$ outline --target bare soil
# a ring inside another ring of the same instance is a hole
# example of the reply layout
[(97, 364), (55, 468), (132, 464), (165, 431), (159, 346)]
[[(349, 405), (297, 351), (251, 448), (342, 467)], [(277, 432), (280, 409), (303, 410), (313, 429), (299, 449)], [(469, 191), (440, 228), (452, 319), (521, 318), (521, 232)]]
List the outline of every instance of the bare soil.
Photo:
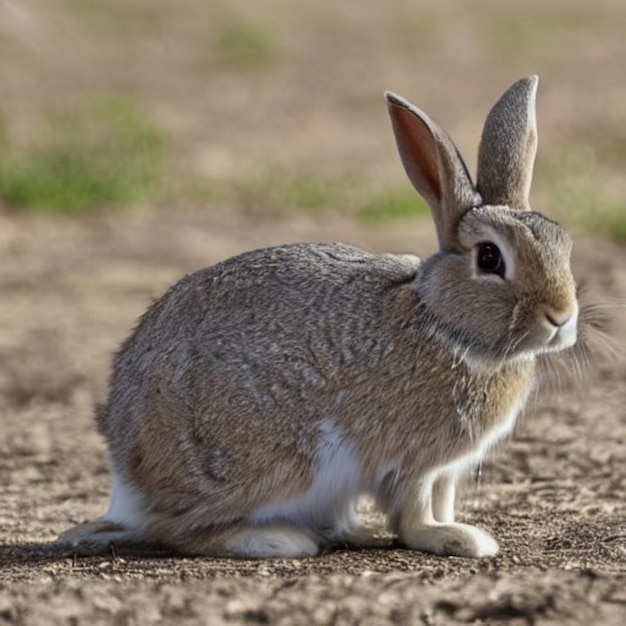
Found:
[[(35, 624), (107, 623), (126, 624), (159, 624), (164, 623), (397, 624), (621, 624), (626, 614), (626, 533), (625, 529), (626, 457), (626, 366), (623, 362), (599, 364), (585, 386), (548, 397), (523, 419), (512, 441), (506, 442), (484, 467), (481, 481), (468, 484), (461, 506), (462, 518), (490, 530), (502, 542), (499, 556), (478, 561), (433, 557), (393, 545), (376, 550), (341, 550), (306, 560), (239, 561), (180, 557), (162, 552), (84, 557), (64, 553), (52, 543), (57, 533), (75, 523), (98, 516), (107, 504), (108, 478), (106, 452), (92, 421), (92, 405), (103, 393), (110, 355), (149, 301), (181, 274), (252, 246), (306, 239), (341, 239), (379, 250), (407, 251), (432, 249), (431, 234), (419, 223), (404, 223), (381, 230), (361, 227), (347, 219), (296, 217), (255, 222), (225, 213), (178, 210), (67, 219), (0, 217), (0, 286), (3, 296), (0, 325), (0, 412), (3, 427), (0, 442), (0, 623)], [(626, 250), (602, 241), (578, 238), (576, 271), (604, 300), (623, 301), (626, 296)], [(615, 316), (614, 337), (619, 347), (626, 336), (623, 316)]]
[[(596, 362), (584, 385), (544, 397), (522, 418), (514, 436), (490, 457), (479, 481), (469, 481), (460, 504), (461, 518), (491, 531), (502, 545), (498, 557), (477, 561), (424, 555), (393, 544), (374, 550), (341, 550), (304, 560), (241, 561), (181, 557), (160, 552), (81, 557), (61, 551), (52, 541), (72, 524), (97, 517), (106, 507), (109, 484), (106, 451), (93, 423), (93, 404), (103, 398), (111, 355), (151, 300), (183, 274), (255, 246), (302, 240), (341, 240), (375, 250), (427, 254), (435, 248), (430, 222), (388, 222), (369, 228), (344, 215), (247, 214), (234, 207), (205, 207), (198, 200), (193, 207), (145, 208), (79, 217), (24, 216), (0, 209), (0, 623), (39, 626), (55, 624), (407, 624), (621, 625), (626, 623), (626, 359)], [(487, 107), (512, 81), (529, 72), (539, 72), (540, 161), (558, 145), (587, 141), (609, 146), (612, 162), (584, 162), (593, 185), (623, 197), (623, 130), (626, 126), (625, 4), (621, 1), (563, 0), (516, 3), (431, 0), (336, 2), (166, 0), (158, 3), (147, 0), (0, 0), (0, 108), (13, 139), (27, 141), (37, 134), (37, 122), (50, 106), (71, 104), (92, 93), (123, 91), (147, 104), (167, 133), (175, 172), (190, 171), (209, 179), (236, 177), (269, 164), (280, 170), (403, 182), (381, 94), (391, 88), (411, 98), (445, 126), (471, 161)], [(576, 235), (575, 272), (614, 317), (612, 336), (621, 356), (626, 338), (626, 248), (607, 241)], [(216, 31), (231, 19), (276, 35), (277, 60), (262, 69), (223, 69), (214, 65)], [(538, 171), (536, 207), (551, 215), (557, 208), (545, 202), (550, 181)], [(577, 178), (564, 161), (563, 176)]]

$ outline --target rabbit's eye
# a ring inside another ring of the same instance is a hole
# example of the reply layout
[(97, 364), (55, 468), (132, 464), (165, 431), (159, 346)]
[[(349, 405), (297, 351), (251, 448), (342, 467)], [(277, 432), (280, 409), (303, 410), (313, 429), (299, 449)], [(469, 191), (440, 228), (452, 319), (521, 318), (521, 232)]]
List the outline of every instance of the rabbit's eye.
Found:
[(505, 266), (503, 258), (499, 248), (494, 244), (490, 242), (478, 243), (476, 261), (478, 269), (484, 273), (496, 274), (503, 278), (505, 275)]

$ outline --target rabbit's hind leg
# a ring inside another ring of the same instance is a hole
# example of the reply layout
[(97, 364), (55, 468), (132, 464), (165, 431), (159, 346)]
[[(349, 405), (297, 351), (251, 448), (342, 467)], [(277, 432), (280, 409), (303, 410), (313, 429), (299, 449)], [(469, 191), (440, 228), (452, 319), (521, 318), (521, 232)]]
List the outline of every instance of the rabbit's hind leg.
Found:
[(224, 543), (225, 556), (244, 558), (298, 558), (314, 556), (319, 552), (319, 544), (315, 539), (300, 529), (293, 526), (278, 525), (244, 527), (233, 533)]
[(220, 527), (199, 528), (167, 537), (159, 532), (161, 541), (173, 548), (184, 553), (199, 556), (206, 556), (247, 559), (278, 558), (299, 558), (313, 556), (319, 552), (320, 545), (316, 537), (293, 525), (278, 522), (259, 525), (253, 525), (237, 523)]
[(56, 544), (66, 547), (71, 548), (74, 553), (80, 555), (109, 554), (113, 547), (131, 546), (137, 542), (136, 532), (106, 519), (100, 519), (95, 521), (80, 524), (63, 532), (57, 539)]

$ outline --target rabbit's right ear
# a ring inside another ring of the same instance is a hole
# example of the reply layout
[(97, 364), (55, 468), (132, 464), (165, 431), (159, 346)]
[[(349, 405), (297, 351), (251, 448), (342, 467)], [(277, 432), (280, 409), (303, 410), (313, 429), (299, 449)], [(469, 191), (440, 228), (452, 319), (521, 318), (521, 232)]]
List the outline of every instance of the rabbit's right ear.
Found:
[(457, 249), (457, 226), (461, 218), (469, 209), (482, 205), (482, 199), (474, 187), (466, 166), (453, 142), (443, 130), (423, 112), (409, 102), (394, 93), (386, 92), (386, 98), (398, 149), (406, 172), (412, 184), (429, 205), (435, 223), (440, 249), (449, 251)]

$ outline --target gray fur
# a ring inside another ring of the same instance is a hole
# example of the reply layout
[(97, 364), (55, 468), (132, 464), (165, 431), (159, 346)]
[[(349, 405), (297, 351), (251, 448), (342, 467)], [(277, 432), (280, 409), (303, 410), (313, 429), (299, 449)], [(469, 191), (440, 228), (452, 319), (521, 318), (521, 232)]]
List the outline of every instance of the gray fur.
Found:
[[(543, 353), (567, 347), (545, 316), (571, 319), (576, 310), (575, 285), (569, 268), (570, 241), (557, 224), (517, 206), (484, 205), (452, 141), (429, 117), (398, 96), (387, 95), (401, 158), (412, 182), (430, 203), (441, 245), (439, 253), (421, 263), (416, 257), (372, 254), (344, 244), (313, 243), (279, 246), (246, 253), (185, 277), (150, 307), (115, 358), (108, 400), (98, 413), (98, 426), (108, 442), (113, 470), (129, 488), (145, 516), (124, 534), (117, 519), (101, 520), (66, 532), (60, 540), (78, 545), (108, 542), (112, 537), (159, 542), (187, 553), (245, 556), (305, 556), (336, 540), (362, 542), (352, 511), (354, 497), (369, 492), (387, 515), (390, 527), (407, 546), (445, 554), (480, 556), (494, 554), (498, 546), (484, 531), (454, 522), (454, 486), (460, 474), (479, 461), (490, 446), (508, 433), (536, 382), (536, 363)], [(519, 154), (518, 121), (531, 105), (530, 91), (514, 86), (487, 123), (488, 144), (496, 131), (507, 138), (507, 118), (514, 118), (513, 137), (494, 153), (495, 164), (484, 150), (480, 167), (486, 189), (497, 190), (501, 150), (515, 150), (508, 162), (527, 168), (528, 157)], [(517, 270), (510, 280), (475, 275), (475, 246), (492, 234), (512, 252)], [(326, 476), (324, 463), (348, 473)], [(315, 491), (318, 477), (329, 482)]]
[(507, 205), (513, 208), (522, 210), (530, 208), (529, 195), (535, 158), (538, 144), (535, 110), (535, 100), (538, 81), (537, 76), (532, 75), (522, 79), (509, 88), (491, 110), (486, 121), (479, 148), (477, 186), (485, 202), (492, 205)]

